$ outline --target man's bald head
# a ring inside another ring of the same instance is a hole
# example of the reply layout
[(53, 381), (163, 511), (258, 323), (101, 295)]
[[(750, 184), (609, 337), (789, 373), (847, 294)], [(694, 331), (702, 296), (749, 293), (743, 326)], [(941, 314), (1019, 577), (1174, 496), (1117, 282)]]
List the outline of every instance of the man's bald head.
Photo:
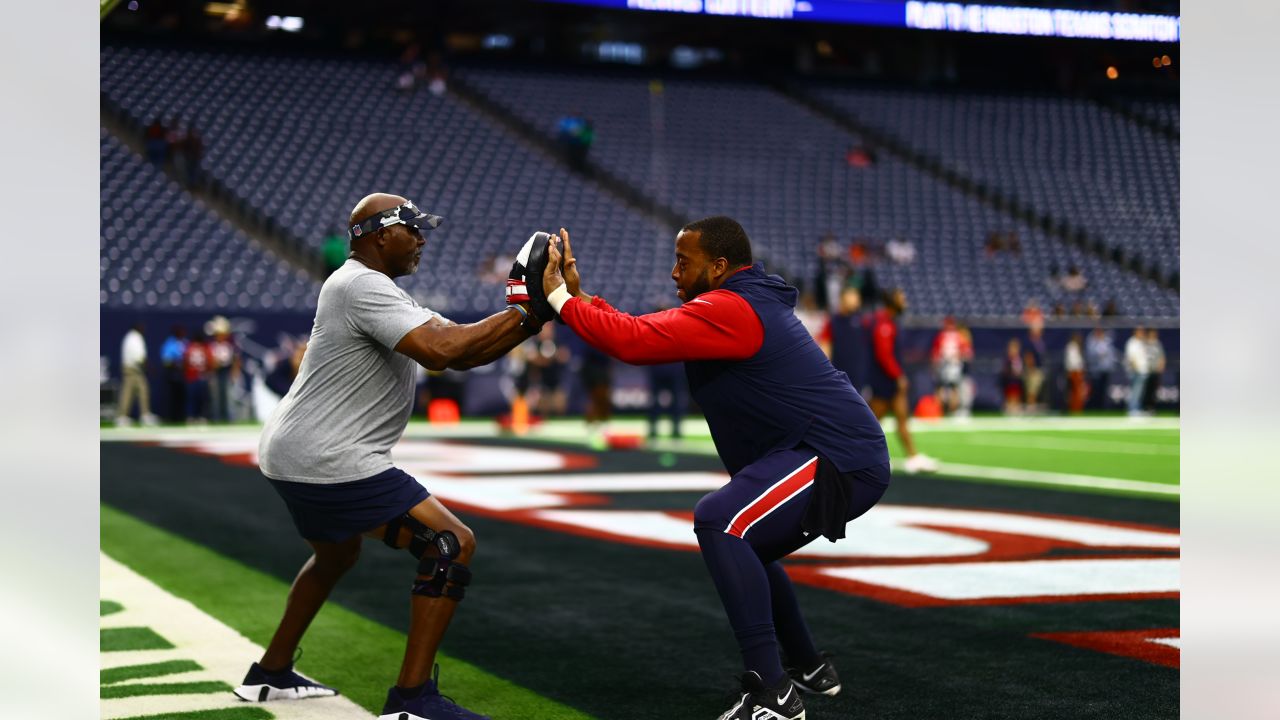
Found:
[[(369, 267), (393, 278), (413, 273), (417, 269), (425, 239), (421, 231), (416, 227), (397, 222), (391, 225), (380, 227), (351, 239), (352, 257)], [(396, 195), (384, 193), (375, 193), (362, 198), (351, 212), (348, 225), (355, 226), (382, 212), (396, 208), (408, 202), (406, 198)]]
[(377, 213), (397, 207), (408, 200), (403, 197), (385, 193), (373, 193), (362, 198), (353, 209), (349, 218), (349, 226), (353, 226)]

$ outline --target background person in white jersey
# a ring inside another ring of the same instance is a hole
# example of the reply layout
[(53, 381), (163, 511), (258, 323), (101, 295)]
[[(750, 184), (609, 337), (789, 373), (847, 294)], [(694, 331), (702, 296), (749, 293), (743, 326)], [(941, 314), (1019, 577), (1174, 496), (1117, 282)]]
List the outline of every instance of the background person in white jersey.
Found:
[[(469, 564), (477, 546), (473, 532), (411, 476), (393, 466), (390, 450), (402, 435), (411, 414), (416, 362), (430, 370), (467, 369), (497, 360), (541, 327), (525, 307), (513, 305), (475, 324), (459, 325), (416, 303), (391, 279), (416, 272), (425, 242), (423, 232), (437, 227), (443, 218), (424, 213), (403, 197), (373, 193), (360, 201), (350, 215), (351, 257), (322, 284), (309, 345), (296, 380), (264, 426), (259, 447), (259, 466), (284, 500), (300, 534), (314, 550), (292, 585), (281, 623), (260, 661), (253, 664), (236, 694), (249, 702), (337, 695), (337, 691), (293, 673), (292, 662), (301, 637), (341, 576), (357, 561), (363, 536), (379, 539), (396, 549), (406, 548), (420, 561), (412, 592), (410, 630), (403, 664), (381, 718), (482, 718), (439, 695), (438, 670), (432, 675), (437, 648), (470, 579)], [(518, 262), (512, 273), (524, 272)]]

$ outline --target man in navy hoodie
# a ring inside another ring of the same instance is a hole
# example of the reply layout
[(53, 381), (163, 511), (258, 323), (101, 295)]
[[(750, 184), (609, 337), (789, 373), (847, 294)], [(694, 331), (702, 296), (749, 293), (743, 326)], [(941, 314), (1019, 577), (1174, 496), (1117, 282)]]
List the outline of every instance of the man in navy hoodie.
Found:
[(753, 261), (749, 239), (737, 221), (719, 215), (688, 224), (677, 234), (672, 275), (682, 307), (640, 316), (631, 316), (582, 291), (567, 232), (551, 242), (543, 285), (549, 301), (560, 317), (590, 345), (627, 363), (645, 365), (683, 361), (691, 395), (703, 410), (720, 457), (732, 479), (700, 500), (694, 511), (694, 528), (704, 558), (737, 639), (746, 670), (741, 697), (720, 720), (800, 720), (805, 716), (800, 691), (836, 695), (842, 686), (828, 658), (816, 649), (787, 575), (778, 561), (822, 535), (833, 541), (843, 537), (846, 523), (869, 510), (882, 496), (891, 478), (887, 446), (879, 422), (843, 372), (836, 370), (794, 314), (798, 291)]

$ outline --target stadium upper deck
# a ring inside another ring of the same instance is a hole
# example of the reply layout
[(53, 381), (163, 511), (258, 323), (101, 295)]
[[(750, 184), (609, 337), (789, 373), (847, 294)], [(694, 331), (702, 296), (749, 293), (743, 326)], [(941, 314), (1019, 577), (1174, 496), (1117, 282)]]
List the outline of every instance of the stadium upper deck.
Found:
[[(201, 128), (207, 148), (205, 170), (249, 209), (315, 246), (343, 223), (347, 209), (371, 189), (396, 189), (447, 218), (421, 273), (405, 282), (418, 299), (448, 313), (481, 313), (500, 307), (502, 290), (494, 283), (476, 280), (493, 256), (504, 257), (533, 229), (564, 225), (576, 233), (593, 289), (631, 309), (644, 309), (668, 294), (671, 228), (617, 198), (456, 95), (397, 91), (395, 63), (361, 59), (145, 48), (108, 44), (102, 50), (102, 94), (139, 123), (176, 116)], [(850, 167), (844, 153), (860, 139), (766, 86), (745, 82), (668, 79), (658, 88), (638, 74), (459, 67), (453, 75), (493, 100), (501, 110), (550, 134), (561, 115), (581, 111), (598, 129), (592, 159), (639, 191), (692, 218), (722, 212), (741, 219), (771, 265), (804, 282), (815, 274), (817, 239), (830, 230), (840, 239), (907, 240), (918, 250), (913, 263), (878, 266), (881, 282), (905, 287), (917, 313), (996, 317), (1017, 315), (1031, 297), (1048, 306), (1064, 299), (1045, 286), (1052, 272), (1078, 265), (1090, 284), (1082, 296), (1100, 307), (1113, 298), (1124, 314), (1143, 317), (1176, 317), (1178, 294), (1009, 217), (884, 152), (870, 169)], [(1176, 267), (1176, 153), (1117, 117), (1109, 121), (1120, 128), (1099, 171), (1122, 190), (1153, 167), (1174, 182), (1173, 206), (1112, 207), (1085, 191), (1058, 208), (1075, 220), (1099, 215), (1166, 266)], [(976, 168), (1015, 185), (1043, 159), (1023, 143), (992, 150), (1002, 162)], [(994, 230), (1019, 232), (1023, 253), (987, 256), (983, 239)], [(119, 303), (141, 277), (121, 274), (114, 285), (103, 274), (104, 303)], [(952, 117), (933, 121), (963, 128), (976, 122), (961, 108), (933, 108)], [(1073, 105), (1028, 101), (1028, 112), (1076, 111)], [(116, 243), (103, 226), (104, 255)], [(116, 191), (104, 181), (104, 206)]]

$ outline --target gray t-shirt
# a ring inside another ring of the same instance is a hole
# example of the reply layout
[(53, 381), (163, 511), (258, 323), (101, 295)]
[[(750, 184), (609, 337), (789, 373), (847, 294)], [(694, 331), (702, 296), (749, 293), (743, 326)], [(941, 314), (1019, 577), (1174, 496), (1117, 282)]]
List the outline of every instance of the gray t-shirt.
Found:
[(344, 482), (370, 477), (393, 467), (390, 450), (402, 435), (412, 410), (416, 361), (392, 349), (411, 330), (440, 315), (418, 305), (388, 277), (351, 258), (325, 281), (320, 292), (312, 333), (297, 378), (265, 424), (259, 443), (259, 465), (264, 474), (271, 479), (322, 484)]

